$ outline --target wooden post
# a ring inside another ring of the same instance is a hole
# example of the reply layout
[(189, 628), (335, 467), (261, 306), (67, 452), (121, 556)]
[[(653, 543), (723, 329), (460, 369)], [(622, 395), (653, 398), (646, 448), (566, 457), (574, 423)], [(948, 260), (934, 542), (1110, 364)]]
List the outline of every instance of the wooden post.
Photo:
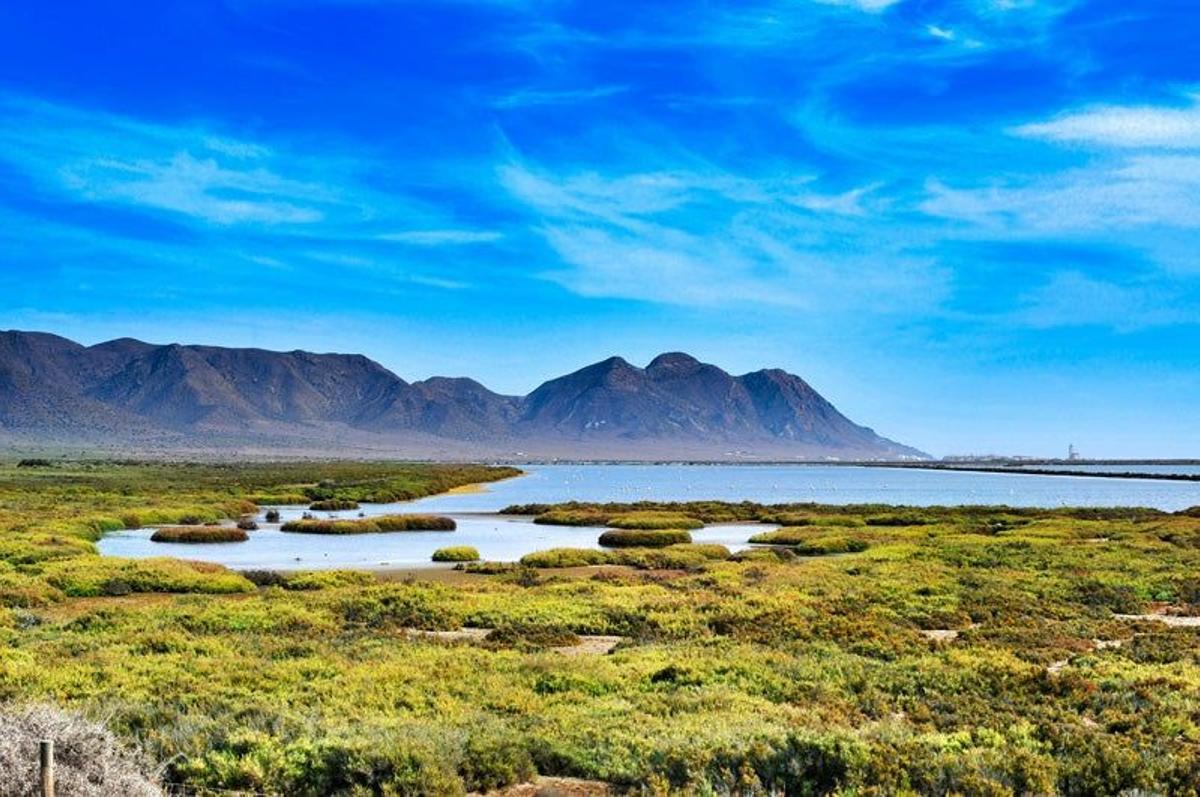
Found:
[(41, 797), (54, 797), (54, 744), (52, 740), (41, 740), (39, 745), (40, 759), (40, 773)]

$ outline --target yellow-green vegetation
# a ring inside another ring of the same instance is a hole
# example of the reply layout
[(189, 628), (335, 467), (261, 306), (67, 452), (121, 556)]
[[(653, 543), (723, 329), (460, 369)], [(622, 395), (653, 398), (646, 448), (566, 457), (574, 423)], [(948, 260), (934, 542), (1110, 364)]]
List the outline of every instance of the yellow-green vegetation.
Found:
[(452, 531), (456, 529), (456, 522), (451, 518), (431, 515), (411, 514), (403, 514), (351, 520), (336, 520), (304, 519), (286, 522), (280, 527), (283, 532), (336, 535), (412, 531)]
[(155, 542), (172, 543), (210, 543), (243, 542), (248, 539), (247, 530), (235, 527), (215, 526), (165, 526), (156, 530), (151, 536), (151, 540)]
[[(695, 567), (564, 571), (497, 568), (497, 576), (458, 574), (454, 585), (409, 580), (379, 583), (366, 574), (238, 574), (171, 560), (125, 562), (95, 557), (90, 541), (123, 512), (165, 516), (238, 517), (236, 503), (250, 495), (301, 490), (308, 479), (256, 477), (255, 468), (194, 466), (194, 482), (148, 466), (98, 465), (66, 480), (63, 468), (0, 468), (0, 701), (56, 703), (105, 719), (119, 736), (142, 743), (178, 792), (207, 794), (219, 789), (274, 795), (453, 794), (494, 789), (540, 774), (598, 779), (641, 794), (1040, 795), (1195, 794), (1200, 778), (1200, 630), (1116, 617), (1161, 610), (1200, 615), (1200, 518), (1143, 510), (921, 509), (931, 522), (917, 526), (835, 525), (812, 534), (862, 538), (870, 547), (859, 553), (781, 561), (788, 548), (764, 548), (726, 560), (708, 559), (694, 546), (588, 552), (609, 565), (612, 556), (703, 558)], [(773, 507), (711, 503), (711, 515), (664, 505), (700, 519), (759, 519), (784, 511), (861, 520), (916, 511), (882, 507)], [(564, 655), (552, 649), (583, 634), (623, 637), (610, 655)], [(411, 631), (467, 628), (496, 629), (479, 641), (430, 638)], [(120, 594), (132, 592), (204, 587), (203, 594)]]
[(661, 512), (632, 512), (613, 515), (606, 524), (618, 529), (647, 530), (697, 529), (704, 527), (704, 522), (696, 518), (679, 513)]
[(768, 513), (757, 519), (763, 522), (775, 523), (785, 527), (835, 526), (842, 527), (850, 527), (866, 525), (862, 518), (844, 515), (823, 516), (794, 512), (782, 512), (774, 514)]
[(598, 542), (602, 547), (652, 547), (659, 548), (677, 544), (691, 543), (692, 539), (688, 530), (667, 528), (665, 529), (615, 529), (607, 531), (600, 535)]
[(849, 533), (855, 529), (829, 526), (825, 524), (815, 524), (811, 526), (787, 527), (750, 536), (749, 542), (756, 544), (781, 545), (791, 546), (794, 552), (803, 556), (813, 556), (844, 553), (856, 553), (866, 550), (870, 545), (864, 533)]
[(432, 555), (432, 561), (439, 562), (474, 562), (480, 560), (480, 555), (477, 549), (471, 546), (450, 546), (437, 549)]
[(521, 559), (521, 565), (532, 568), (547, 569), (607, 565), (618, 565), (644, 569), (678, 569), (693, 570), (701, 568), (710, 562), (730, 558), (728, 549), (720, 545), (682, 543), (660, 548), (639, 547), (604, 550), (572, 548), (557, 548), (528, 554)]
[(534, 522), (540, 524), (566, 526), (608, 526), (621, 529), (696, 529), (704, 526), (704, 521), (695, 516), (679, 512), (672, 512), (649, 509), (629, 509), (640, 505), (610, 505), (600, 507), (570, 503), (551, 508), (541, 505), (507, 507), (503, 512), (509, 514), (535, 514)]
[(309, 507), (310, 510), (317, 511), (337, 511), (356, 510), (360, 508), (360, 504), (356, 501), (347, 499), (336, 499), (331, 499), (314, 501)]
[(795, 546), (792, 550), (800, 556), (820, 556), (834, 554), (857, 553), (867, 550), (869, 544), (865, 538), (832, 534), (814, 537)]

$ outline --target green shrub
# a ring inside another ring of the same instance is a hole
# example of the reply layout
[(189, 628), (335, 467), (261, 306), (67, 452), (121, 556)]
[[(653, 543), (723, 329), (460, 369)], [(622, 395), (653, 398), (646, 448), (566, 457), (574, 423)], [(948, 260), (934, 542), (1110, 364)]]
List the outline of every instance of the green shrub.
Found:
[(1108, 583), (1097, 579), (1089, 579), (1076, 584), (1073, 597), (1079, 602), (1090, 607), (1107, 609), (1115, 613), (1137, 614), (1145, 608), (1145, 602), (1138, 594), (1135, 588), (1127, 584)]
[(152, 558), (135, 560), (103, 557), (89, 557), (48, 563), (43, 570), (48, 583), (72, 597), (92, 597), (104, 595), (163, 592), (168, 593), (237, 593), (254, 591), (255, 586), (242, 576), (217, 565), (171, 559)]
[(437, 549), (432, 555), (432, 561), (437, 562), (474, 562), (479, 560), (480, 556), (478, 551), (475, 547), (469, 546), (452, 546)]
[(410, 514), (412, 515), (388, 515), (371, 518), (351, 520), (328, 520), (306, 519), (290, 521), (281, 525), (281, 530), (285, 532), (332, 535), (378, 533), (409, 531), (452, 531), (456, 529), (456, 523), (452, 518), (429, 515)]
[(335, 499), (316, 500), (310, 504), (309, 509), (315, 511), (339, 511), (356, 510), (360, 508), (359, 502), (347, 499)]
[(471, 793), (488, 793), (521, 783), (529, 782), (537, 774), (531, 754), (517, 734), (510, 729), (485, 726), (472, 731), (465, 743), (459, 773), (467, 790)]
[(813, 538), (816, 534), (811, 527), (786, 527), (756, 534), (749, 538), (749, 542), (753, 544), (788, 545), (799, 544)]
[(615, 529), (604, 532), (599, 538), (599, 545), (606, 547), (665, 547), (671, 545), (692, 543), (691, 534), (683, 529), (659, 529), (655, 530), (647, 529)]
[(527, 554), (521, 558), (520, 563), (528, 567), (539, 568), (560, 568), (602, 565), (609, 562), (609, 554), (604, 551), (592, 549), (568, 548), (556, 548)]
[(639, 530), (663, 530), (696, 529), (701, 528), (705, 525), (701, 520), (678, 513), (658, 512), (633, 512), (615, 515), (606, 524), (616, 529)]
[(789, 548), (779, 547), (771, 548), (756, 548), (743, 550), (733, 553), (730, 558), (732, 562), (768, 562), (772, 563), (794, 561), (798, 556)]
[(676, 569), (681, 570), (699, 570), (713, 560), (698, 551), (692, 550), (686, 545), (673, 545), (665, 548), (619, 548), (610, 553), (610, 563), (648, 570)]
[(484, 641), (486, 646), (498, 648), (516, 648), (524, 650), (538, 650), (550, 648), (572, 646), (578, 644), (580, 640), (577, 634), (565, 626), (553, 624), (518, 622), (506, 622), (496, 627), (488, 633)]
[(62, 599), (63, 593), (50, 585), (43, 578), (18, 572), (6, 563), (0, 562), (0, 607), (19, 608), (28, 608), (44, 606)]
[(584, 510), (559, 509), (561, 510), (552, 510), (538, 515), (532, 520), (535, 524), (566, 526), (602, 526), (607, 525), (610, 514)]
[(19, 461), (17, 465), (18, 468), (48, 468), (52, 467), (52, 463), (48, 459), (40, 458), (27, 458)]
[(358, 586), (369, 586), (377, 583), (378, 579), (374, 574), (362, 571), (346, 570), (322, 570), (318, 571), (305, 571), (289, 574), (280, 584), (284, 589), (292, 591), (310, 591)]
[(215, 543), (244, 542), (249, 538), (246, 531), (240, 528), (201, 526), (181, 526), (179, 527), (163, 527), (156, 530), (150, 538), (152, 542), (169, 543)]
[(936, 522), (935, 519), (921, 515), (911, 514), (895, 514), (891, 515), (878, 516), (866, 518), (865, 524), (869, 526), (884, 527), (901, 527), (927, 525)]
[(859, 538), (840, 536), (830, 536), (809, 540), (797, 545), (793, 549), (795, 553), (801, 556), (820, 556), (837, 554), (854, 553), (865, 551), (869, 546), (867, 542)]
[(766, 514), (761, 518), (761, 522), (777, 524), (784, 527), (825, 526), (850, 527), (864, 526), (864, 522), (861, 518), (842, 515), (813, 515), (805, 513), (783, 512), (772, 514)]
[(695, 553), (707, 559), (716, 561), (728, 559), (731, 555), (729, 550), (725, 545), (706, 543), (681, 543), (669, 546), (666, 550)]

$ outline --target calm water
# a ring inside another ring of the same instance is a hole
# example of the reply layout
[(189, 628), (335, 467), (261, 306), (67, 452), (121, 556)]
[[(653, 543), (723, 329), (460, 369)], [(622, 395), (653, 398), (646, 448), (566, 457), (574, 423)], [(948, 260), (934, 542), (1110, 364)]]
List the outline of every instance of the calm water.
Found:
[[(149, 529), (107, 534), (98, 545), (103, 554), (126, 557), (171, 556), (217, 562), (238, 569), (313, 569), (343, 567), (364, 568), (428, 565), (434, 549), (450, 545), (473, 545), (486, 560), (513, 561), (532, 551), (555, 547), (595, 547), (600, 529), (538, 526), (523, 519), (490, 515), (509, 504), (565, 501), (719, 500), (764, 502), (881, 503), (917, 505), (1004, 504), (1015, 506), (1150, 506), (1172, 511), (1200, 504), (1200, 483), (914, 470), (887, 468), (788, 465), (550, 465), (525, 467), (528, 475), (486, 486), (482, 492), (436, 496), (411, 503), (363, 506), (366, 516), (402, 512), (434, 512), (455, 517), (459, 524), (456, 532), (410, 532), (337, 537), (283, 533), (266, 525), (245, 543), (193, 545), (151, 543)], [(693, 533), (696, 542), (716, 542), (739, 548), (762, 526), (713, 526)], [(280, 507), (284, 521), (302, 515), (305, 507)], [(359, 512), (316, 514), (352, 518)]]

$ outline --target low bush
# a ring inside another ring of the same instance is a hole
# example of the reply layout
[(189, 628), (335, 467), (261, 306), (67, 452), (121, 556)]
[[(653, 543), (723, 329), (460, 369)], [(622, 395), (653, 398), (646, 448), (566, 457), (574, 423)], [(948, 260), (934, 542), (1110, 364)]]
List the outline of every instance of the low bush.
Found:
[(690, 533), (683, 529), (615, 529), (604, 532), (599, 538), (599, 545), (606, 547), (655, 547), (659, 548), (679, 544), (687, 544), (693, 542)]
[(661, 530), (694, 529), (702, 528), (704, 524), (702, 520), (679, 513), (659, 512), (632, 512), (612, 516), (607, 524), (616, 529), (639, 530)]
[(52, 467), (52, 463), (48, 459), (40, 458), (27, 458), (19, 461), (17, 465), (18, 468), (47, 468)]
[(537, 524), (565, 526), (603, 526), (608, 524), (610, 514), (587, 510), (579, 510), (562, 509), (553, 510), (537, 515), (533, 522)]
[(338, 535), (411, 531), (452, 531), (456, 529), (456, 521), (447, 517), (411, 514), (412, 515), (390, 515), (354, 520), (328, 520), (304, 519), (286, 522), (280, 527), (285, 532)]
[(30, 608), (44, 606), (62, 599), (62, 592), (46, 583), (42, 578), (17, 571), (6, 563), (0, 562), (0, 607), (19, 608)]
[(475, 547), (469, 546), (452, 546), (437, 549), (432, 555), (432, 561), (437, 562), (474, 562), (479, 560), (480, 556), (478, 551)]
[(761, 518), (761, 522), (774, 523), (786, 527), (823, 526), (854, 527), (864, 526), (864, 522), (861, 518), (850, 516), (838, 515), (832, 516), (790, 512), (782, 512), (773, 514), (766, 514)]
[(784, 545), (794, 545), (802, 543), (814, 537), (816, 533), (811, 527), (797, 526), (799, 527), (784, 527), (779, 529), (758, 533), (749, 538), (749, 542), (753, 544)]
[(167, 543), (214, 543), (245, 542), (248, 538), (247, 532), (241, 528), (201, 526), (182, 526), (178, 527), (163, 527), (156, 530), (150, 538), (152, 542)]
[(368, 586), (377, 583), (377, 577), (371, 573), (363, 571), (345, 570), (320, 570), (318, 571), (305, 571), (289, 574), (280, 585), (286, 590), (295, 591), (311, 591), (341, 588), (355, 586)]
[(712, 560), (699, 551), (689, 549), (688, 545), (674, 545), (664, 548), (621, 548), (609, 552), (609, 563), (628, 566), (644, 570), (698, 570), (709, 564)]
[(312, 502), (309, 506), (309, 509), (315, 511), (339, 511), (356, 510), (360, 508), (359, 502), (347, 499), (326, 499)]
[(836, 535), (832, 536), (812, 539), (795, 546), (793, 549), (795, 553), (801, 556), (820, 556), (836, 554), (855, 553), (865, 551), (870, 546), (867, 542), (859, 538)]
[(732, 554), (729, 560), (737, 562), (787, 562), (796, 560), (797, 556), (790, 548), (782, 547), (756, 548), (739, 551)]
[(604, 551), (592, 549), (568, 548), (556, 548), (527, 554), (521, 558), (520, 563), (528, 567), (539, 568), (558, 568), (603, 565), (609, 563), (609, 554)]
[(209, 593), (218, 594), (252, 592), (256, 587), (244, 577), (218, 565), (165, 558), (152, 558), (133, 560), (104, 557), (90, 557), (57, 561), (46, 564), (43, 571), (48, 583), (72, 597), (90, 597), (154, 592)]
[(281, 518), (280, 512), (276, 509), (271, 509), (266, 511), (265, 516), (265, 521), (269, 523), (279, 523)]
[(580, 641), (578, 635), (564, 626), (551, 624), (512, 622), (499, 625), (488, 633), (484, 641), (485, 645), (498, 648), (514, 648), (526, 650), (535, 650), (576, 645)]
[(666, 550), (671, 551), (680, 551), (694, 553), (698, 554), (706, 559), (717, 561), (724, 560), (730, 558), (730, 551), (726, 546), (718, 544), (700, 543), (680, 543), (668, 547)]
[(237, 528), (243, 531), (256, 531), (259, 527), (255, 521), (248, 519), (243, 519), (238, 521)]
[(936, 520), (926, 516), (914, 514), (895, 514), (891, 515), (876, 516), (867, 518), (865, 522), (867, 526), (886, 527), (902, 527), (928, 525), (936, 522)]

